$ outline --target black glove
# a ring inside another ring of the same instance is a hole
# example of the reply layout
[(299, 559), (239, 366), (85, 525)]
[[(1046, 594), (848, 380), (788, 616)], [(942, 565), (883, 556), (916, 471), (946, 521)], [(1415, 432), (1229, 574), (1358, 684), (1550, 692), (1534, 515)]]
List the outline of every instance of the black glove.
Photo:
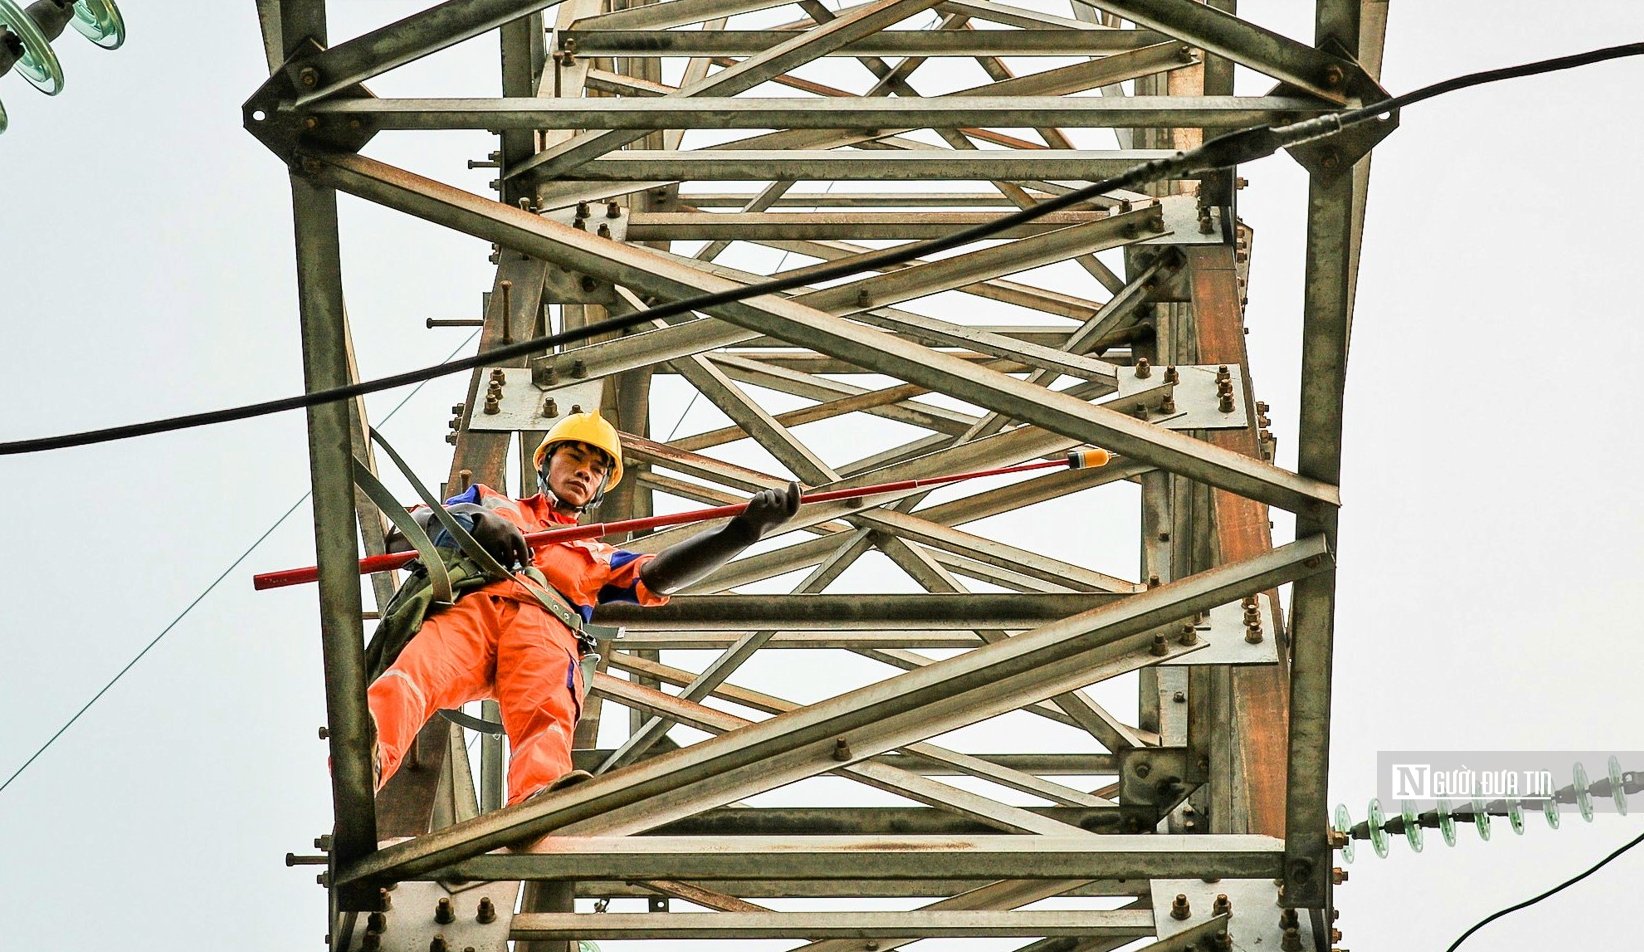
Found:
[(471, 533), (476, 541), (506, 567), (531, 565), (531, 551), (519, 527), (504, 517), (488, 511), (473, 514), (476, 521)]
[(734, 517), (724, 530), (731, 539), (744, 540), (743, 545), (750, 545), (797, 514), (801, 501), (801, 490), (798, 482), (790, 482), (785, 490), (765, 490), (752, 497), (745, 511)]
[(766, 490), (753, 497), (745, 510), (716, 531), (702, 533), (667, 547), (641, 568), (641, 577), (653, 592), (667, 595), (704, 578), (794, 515), (800, 506), (802, 493), (797, 482), (791, 482), (785, 490)]

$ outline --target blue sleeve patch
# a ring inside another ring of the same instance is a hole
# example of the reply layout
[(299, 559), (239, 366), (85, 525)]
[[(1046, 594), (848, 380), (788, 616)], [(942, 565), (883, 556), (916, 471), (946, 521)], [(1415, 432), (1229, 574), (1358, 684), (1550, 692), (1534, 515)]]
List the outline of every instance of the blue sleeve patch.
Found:
[[(594, 612), (594, 606), (577, 605), (576, 608), (578, 612), (582, 617), (585, 623), (590, 623)], [(604, 600), (602, 596), (601, 601)]]
[[(457, 542), (443, 524), (436, 522), (431, 526), (438, 526), (438, 531), (433, 534), (430, 541), (437, 547), (457, 547)], [(452, 519), (467, 532), (472, 533), (477, 522), (476, 516), (469, 514), (452, 514)]]
[(479, 488), (478, 484), (474, 484), (461, 494), (448, 498), (445, 502), (446, 506), (464, 503), (479, 504), (480, 500)]
[(612, 570), (616, 570), (639, 558), (641, 554), (619, 549), (613, 552), (610, 559), (610, 566)]
[(624, 586), (606, 585), (599, 591), (598, 598), (599, 603), (616, 602), (627, 602), (638, 603), (638, 598), (635, 586)]

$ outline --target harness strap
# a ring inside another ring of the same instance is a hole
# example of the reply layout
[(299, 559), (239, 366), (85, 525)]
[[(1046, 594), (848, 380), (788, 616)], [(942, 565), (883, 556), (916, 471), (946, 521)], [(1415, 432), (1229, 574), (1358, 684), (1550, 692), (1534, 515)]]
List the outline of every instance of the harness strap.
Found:
[(446, 606), (454, 602), (454, 596), (449, 573), (430, 538), (419, 523), (408, 513), (362, 461), (356, 458), (353, 461), (353, 478), (355, 483), (415, 548), (422, 564), (427, 570), (435, 601)]
[(502, 565), (491, 553), (484, 549), (460, 523), (415, 477), (406, 463), (373, 427), (369, 432), (370, 438), (380, 446), (400, 470), (425, 504), (429, 506), (433, 515), (457, 543), (462, 552), (484, 569), (490, 577), (512, 579), (545, 609), (580, 638), (584, 620), (537, 570), (530, 568), (518, 575)]

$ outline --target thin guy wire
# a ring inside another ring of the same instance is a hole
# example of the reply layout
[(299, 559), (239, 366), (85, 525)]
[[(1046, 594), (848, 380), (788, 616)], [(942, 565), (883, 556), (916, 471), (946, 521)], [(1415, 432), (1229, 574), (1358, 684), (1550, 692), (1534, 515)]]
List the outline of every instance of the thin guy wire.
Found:
[[(275, 531), (311, 497), (312, 490), (306, 492), (203, 590), (130, 661), (65, 723), (0, 786), (1, 793), (13, 782), (153, 648)], [(423, 380), (383, 417), (381, 424), (385, 425), (429, 382)], [(447, 361), (469, 345), (480, 332), (476, 330), (448, 356)]]

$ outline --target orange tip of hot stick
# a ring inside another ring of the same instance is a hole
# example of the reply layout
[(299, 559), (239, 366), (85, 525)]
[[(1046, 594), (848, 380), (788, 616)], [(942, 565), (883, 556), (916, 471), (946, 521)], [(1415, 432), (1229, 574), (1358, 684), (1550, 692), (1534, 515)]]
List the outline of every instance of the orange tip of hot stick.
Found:
[(1070, 468), (1096, 468), (1106, 465), (1112, 458), (1111, 454), (1102, 449), (1095, 448), (1086, 450), (1073, 450), (1068, 452), (1067, 459)]

